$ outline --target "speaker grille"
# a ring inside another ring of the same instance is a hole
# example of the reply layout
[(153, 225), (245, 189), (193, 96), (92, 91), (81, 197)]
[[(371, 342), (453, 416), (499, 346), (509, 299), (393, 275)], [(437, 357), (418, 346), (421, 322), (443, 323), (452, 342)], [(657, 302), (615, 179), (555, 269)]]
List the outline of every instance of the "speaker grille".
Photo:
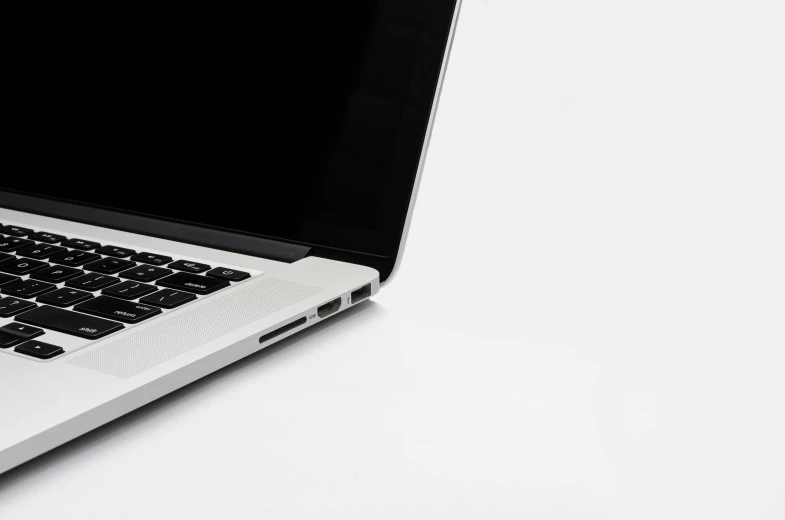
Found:
[(71, 360), (69, 364), (126, 379), (138, 374), (265, 317), (322, 292), (323, 288), (267, 277), (263, 277), (255, 281), (251, 281), (224, 295), (220, 294), (210, 297), (209, 301), (174, 316), (161, 318), (150, 326), (128, 334)]

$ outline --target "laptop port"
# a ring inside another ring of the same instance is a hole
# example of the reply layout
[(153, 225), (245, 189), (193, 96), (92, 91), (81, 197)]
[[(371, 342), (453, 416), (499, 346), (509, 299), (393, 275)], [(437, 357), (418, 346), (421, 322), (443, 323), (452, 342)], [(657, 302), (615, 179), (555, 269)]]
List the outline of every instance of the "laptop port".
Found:
[(325, 318), (333, 314), (338, 311), (341, 305), (341, 297), (334, 300), (321, 306), (317, 310), (317, 314), (319, 318)]
[(306, 323), (307, 319), (306, 317), (301, 317), (301, 318), (279, 328), (260, 337), (259, 343), (264, 343), (274, 338), (292, 330)]
[(366, 299), (371, 296), (371, 284), (368, 284), (356, 290), (351, 293), (351, 303), (354, 304), (358, 303)]

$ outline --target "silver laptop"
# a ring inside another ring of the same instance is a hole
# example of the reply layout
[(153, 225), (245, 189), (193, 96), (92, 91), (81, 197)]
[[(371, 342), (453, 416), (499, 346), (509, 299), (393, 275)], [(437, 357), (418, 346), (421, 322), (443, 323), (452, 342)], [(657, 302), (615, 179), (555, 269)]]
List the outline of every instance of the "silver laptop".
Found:
[(143, 6), (98, 2), (81, 7), (49, 2), (3, 7), (11, 44), (4, 58), (0, 113), (3, 134), (0, 146), (0, 473), (5, 471), (242, 358), (373, 297), (399, 267), (458, 10), (455, 0), (381, 0), (277, 6), (166, 1)]

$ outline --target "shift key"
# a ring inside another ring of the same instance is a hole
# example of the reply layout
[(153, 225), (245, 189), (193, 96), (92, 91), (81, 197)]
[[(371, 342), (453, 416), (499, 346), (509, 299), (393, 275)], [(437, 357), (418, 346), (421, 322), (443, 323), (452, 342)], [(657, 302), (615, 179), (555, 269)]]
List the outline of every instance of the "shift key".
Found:
[(88, 339), (97, 339), (110, 334), (125, 327), (120, 323), (50, 306), (42, 306), (16, 316), (15, 320), (24, 323)]

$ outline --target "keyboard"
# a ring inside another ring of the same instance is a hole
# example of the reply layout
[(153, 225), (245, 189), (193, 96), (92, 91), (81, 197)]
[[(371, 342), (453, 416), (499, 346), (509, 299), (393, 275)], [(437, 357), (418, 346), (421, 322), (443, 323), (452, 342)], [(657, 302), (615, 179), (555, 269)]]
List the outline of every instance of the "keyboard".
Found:
[(213, 265), (191, 258), (174, 258), (160, 251), (138, 251), (125, 245), (100, 243), (85, 237), (67, 237), (48, 230), (34, 230), (11, 224), (0, 224), (0, 351), (38, 361), (51, 360), (80, 349), (126, 329), (159, 318), (167, 313), (263, 274), (224, 265)]

